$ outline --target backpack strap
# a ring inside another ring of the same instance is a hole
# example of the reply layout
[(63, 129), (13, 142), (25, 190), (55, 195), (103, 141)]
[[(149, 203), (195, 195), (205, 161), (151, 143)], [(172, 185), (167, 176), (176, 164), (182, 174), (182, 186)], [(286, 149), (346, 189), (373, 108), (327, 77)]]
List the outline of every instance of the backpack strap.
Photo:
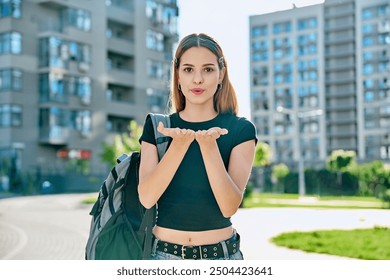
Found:
[(158, 153), (159, 160), (162, 160), (161, 159), (165, 153), (166, 150), (168, 145), (168, 142), (170, 138), (160, 133), (157, 129), (159, 122), (162, 122), (164, 125), (164, 127), (169, 128), (170, 126), (170, 119), (169, 115), (151, 113), (149, 115), (151, 118), (153, 125), (155, 138), (156, 140), (156, 145)]
[[(156, 219), (157, 215), (157, 208), (155, 204), (152, 208), (146, 210), (143, 218), (141, 222), (140, 229), (146, 228), (144, 233), (145, 235), (143, 250), (142, 259), (150, 259), (151, 250), (152, 246), (152, 241), (153, 237), (152, 230), (155, 224)], [(149, 115), (151, 118), (153, 125), (155, 138), (159, 161), (161, 160), (167, 150), (169, 137), (166, 136), (157, 131), (157, 128), (160, 121), (164, 124), (164, 127), (170, 127), (170, 119), (169, 115), (158, 114), (150, 113)], [(140, 234), (144, 234), (141, 231)]]

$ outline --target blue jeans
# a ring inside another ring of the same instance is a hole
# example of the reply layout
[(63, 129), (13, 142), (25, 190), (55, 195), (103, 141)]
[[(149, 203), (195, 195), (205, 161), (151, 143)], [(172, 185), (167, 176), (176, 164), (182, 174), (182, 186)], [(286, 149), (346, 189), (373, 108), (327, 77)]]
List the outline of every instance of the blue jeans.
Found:
[[(152, 249), (151, 255), (151, 259), (154, 260), (181, 260), (183, 259), (179, 256), (156, 250), (157, 244), (157, 242), (154, 242)], [(229, 255), (226, 246), (222, 246), (224, 255), (224, 257), (206, 258), (204, 259), (209, 260), (243, 260), (243, 255), (241, 251), (239, 249), (236, 253)], [(234, 233), (233, 239), (237, 240), (239, 238), (237, 233)], [(223, 243), (226, 241), (222, 241), (219, 243)]]

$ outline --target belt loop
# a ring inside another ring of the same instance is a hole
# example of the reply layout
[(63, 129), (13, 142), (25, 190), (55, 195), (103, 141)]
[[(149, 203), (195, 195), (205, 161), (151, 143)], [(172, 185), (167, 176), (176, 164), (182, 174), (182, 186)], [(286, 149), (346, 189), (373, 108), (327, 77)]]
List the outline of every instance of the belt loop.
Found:
[(229, 254), (226, 243), (225, 241), (221, 241), (220, 243), (221, 243), (224, 255), (224, 259), (227, 260), (229, 260)]
[(159, 239), (156, 237), (154, 237), (154, 240), (151, 253), (153, 257), (156, 255), (156, 250)]

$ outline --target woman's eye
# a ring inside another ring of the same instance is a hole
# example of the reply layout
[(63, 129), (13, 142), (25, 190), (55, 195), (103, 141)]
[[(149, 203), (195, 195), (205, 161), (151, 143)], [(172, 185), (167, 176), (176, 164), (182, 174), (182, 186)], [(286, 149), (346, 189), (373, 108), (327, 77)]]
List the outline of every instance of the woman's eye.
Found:
[(192, 72), (192, 68), (187, 67), (182, 70), (185, 72)]
[(209, 67), (208, 67), (203, 70), (206, 72), (212, 72), (213, 70), (213, 68)]

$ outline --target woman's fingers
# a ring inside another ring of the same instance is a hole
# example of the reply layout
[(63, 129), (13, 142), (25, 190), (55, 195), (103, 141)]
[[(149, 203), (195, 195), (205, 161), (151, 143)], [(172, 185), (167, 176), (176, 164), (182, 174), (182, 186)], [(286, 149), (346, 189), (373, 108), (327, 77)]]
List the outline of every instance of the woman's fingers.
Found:
[(170, 128), (166, 128), (162, 122), (159, 122), (157, 130), (161, 133), (167, 136), (174, 138), (174, 139), (185, 138), (193, 139), (196, 138), (200, 140), (200, 138), (207, 138), (218, 139), (220, 136), (228, 134), (228, 130), (224, 128), (217, 127), (213, 127), (207, 130), (202, 130), (196, 131), (196, 132), (190, 129)]
[(207, 130), (200, 130), (195, 133), (195, 137), (199, 143), (199, 141), (206, 141), (213, 140), (213, 141), (219, 138), (220, 136), (225, 135), (228, 133), (228, 130), (223, 128), (215, 127), (214, 127)]
[(193, 140), (195, 136), (195, 132), (194, 131), (189, 129), (171, 128), (165, 128), (163, 124), (163, 123), (160, 122), (158, 126), (157, 130), (164, 135), (167, 136), (171, 137), (175, 139), (181, 139), (185, 138), (192, 139)]

